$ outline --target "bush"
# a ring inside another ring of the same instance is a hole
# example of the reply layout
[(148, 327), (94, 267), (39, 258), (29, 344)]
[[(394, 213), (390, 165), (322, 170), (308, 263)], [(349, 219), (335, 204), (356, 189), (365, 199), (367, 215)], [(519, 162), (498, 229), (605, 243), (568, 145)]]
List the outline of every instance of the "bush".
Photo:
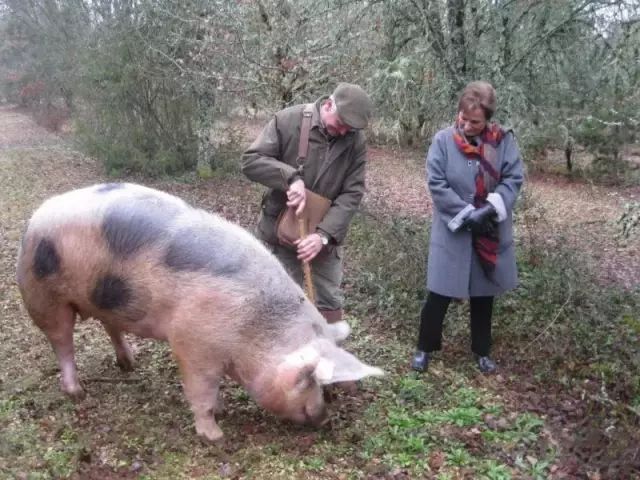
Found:
[(212, 129), (210, 137), (212, 138), (211, 144), (215, 153), (210, 164), (217, 176), (239, 176), (241, 172), (240, 167), (240, 158), (246, 146), (246, 130), (242, 125), (225, 123), (217, 123)]
[[(559, 235), (544, 240), (529, 235), (525, 232), (544, 221), (544, 212), (523, 204), (518, 211), (518, 226), (522, 242), (518, 246), (519, 288), (501, 297), (496, 303), (494, 319), (496, 347), (506, 349), (515, 361), (529, 362), (535, 357), (537, 371), (550, 373), (549, 380), (555, 381), (564, 376), (579, 378), (592, 378), (601, 383), (611, 397), (626, 401), (636, 396), (640, 403), (640, 356), (637, 350), (637, 338), (640, 333), (640, 290), (631, 292), (599, 285), (591, 268)], [(356, 218), (350, 231), (346, 273), (347, 308), (361, 316), (375, 316), (377, 327), (388, 333), (392, 331), (408, 342), (413, 342), (417, 333), (418, 315), (425, 293), (425, 270), (429, 228), (422, 219), (396, 218), (381, 220), (366, 212)], [(452, 304), (448, 314), (447, 336), (454, 339), (447, 343), (466, 342), (468, 337), (468, 305)]]
[(425, 271), (428, 236), (428, 224), (403, 217), (379, 218), (370, 212), (365, 211), (356, 216), (349, 233), (349, 251), (347, 257), (346, 273), (347, 307), (363, 316), (374, 316), (389, 319), (384, 328), (398, 328), (401, 332), (407, 327), (407, 319), (416, 320), (425, 292)]
[(102, 160), (110, 173), (140, 173), (144, 175), (175, 175), (194, 169), (197, 161), (198, 143), (196, 128), (198, 97), (195, 91), (181, 78), (177, 69), (163, 49), (180, 49), (181, 45), (168, 44), (167, 35), (145, 9), (150, 7), (146, 3), (136, 15), (116, 17), (95, 32), (91, 47), (85, 53), (82, 63), (81, 82), (78, 89), (78, 132), (81, 144)]
[(624, 240), (629, 239), (640, 232), (640, 202), (630, 202), (625, 205), (623, 212), (617, 221), (620, 230), (619, 233), (619, 237)]
[(163, 142), (148, 133), (142, 126), (125, 128), (114, 128), (108, 123), (97, 122), (93, 124), (80, 121), (77, 126), (77, 137), (83, 149), (102, 161), (108, 173), (115, 176), (136, 173), (149, 176), (176, 175), (192, 169), (195, 165), (196, 153), (196, 145), (194, 139), (187, 139), (177, 144), (170, 141)]

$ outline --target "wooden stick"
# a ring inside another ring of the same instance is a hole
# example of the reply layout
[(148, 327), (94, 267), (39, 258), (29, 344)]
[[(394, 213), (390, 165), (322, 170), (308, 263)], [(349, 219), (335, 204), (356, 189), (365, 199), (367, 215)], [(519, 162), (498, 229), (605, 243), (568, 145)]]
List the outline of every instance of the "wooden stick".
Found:
[[(304, 276), (305, 292), (310, 301), (315, 305), (315, 292), (312, 280), (311, 266), (310, 266), (309, 262), (303, 261), (302, 264)], [(302, 217), (298, 217), (298, 223), (299, 235), (301, 239), (305, 237), (307, 233), (306, 219)]]

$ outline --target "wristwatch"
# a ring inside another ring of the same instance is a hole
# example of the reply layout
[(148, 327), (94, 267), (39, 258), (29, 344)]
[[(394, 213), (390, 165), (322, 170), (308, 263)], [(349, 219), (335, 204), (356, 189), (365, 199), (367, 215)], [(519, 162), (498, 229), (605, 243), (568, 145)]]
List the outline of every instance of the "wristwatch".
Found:
[(320, 236), (321, 240), (323, 246), (327, 246), (329, 242), (329, 239), (327, 235), (322, 232), (318, 231), (319, 232), (315, 232)]

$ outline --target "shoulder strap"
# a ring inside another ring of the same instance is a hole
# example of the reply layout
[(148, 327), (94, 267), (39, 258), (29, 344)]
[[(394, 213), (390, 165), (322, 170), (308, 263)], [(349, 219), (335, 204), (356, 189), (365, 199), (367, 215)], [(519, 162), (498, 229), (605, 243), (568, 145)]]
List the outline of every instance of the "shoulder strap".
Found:
[(302, 115), (302, 120), (300, 134), (298, 153), (298, 163), (301, 165), (307, 155), (308, 150), (309, 136), (311, 126), (313, 111), (315, 104), (311, 103), (306, 105), (303, 110)]

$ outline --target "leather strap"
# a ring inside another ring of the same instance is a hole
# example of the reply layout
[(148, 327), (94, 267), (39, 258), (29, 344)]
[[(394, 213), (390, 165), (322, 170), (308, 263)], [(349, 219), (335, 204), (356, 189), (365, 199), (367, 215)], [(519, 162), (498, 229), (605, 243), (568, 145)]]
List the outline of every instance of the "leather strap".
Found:
[(312, 103), (305, 106), (302, 113), (302, 120), (300, 134), (298, 153), (298, 157), (297, 161), (299, 168), (302, 167), (303, 162), (307, 155), (308, 150), (309, 138), (313, 113), (313, 109), (316, 105)]

